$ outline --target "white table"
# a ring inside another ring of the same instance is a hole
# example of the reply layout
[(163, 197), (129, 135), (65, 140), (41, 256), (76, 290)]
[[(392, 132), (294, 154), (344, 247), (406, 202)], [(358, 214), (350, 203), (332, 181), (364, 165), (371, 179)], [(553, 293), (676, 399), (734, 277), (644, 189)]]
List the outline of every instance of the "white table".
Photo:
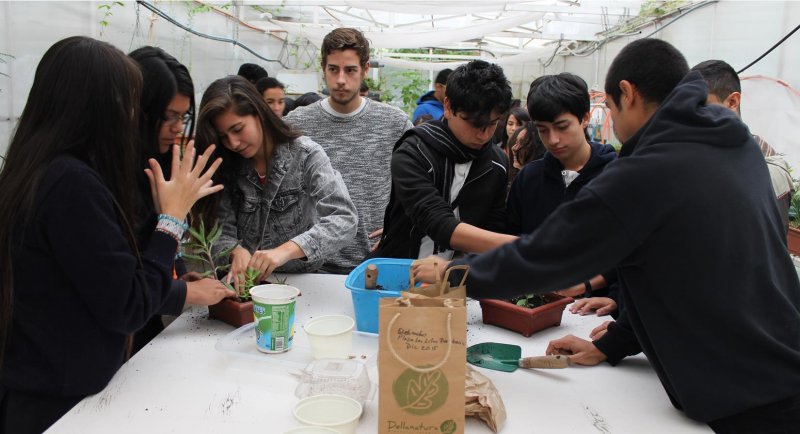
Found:
[[(103, 391), (82, 401), (52, 427), (47, 433), (279, 433), (297, 425), (291, 413), (298, 399), (293, 395), (298, 381), (282, 367), (271, 364), (259, 364), (251, 359), (231, 357), (214, 349), (217, 340), (234, 330), (231, 326), (208, 318), (206, 308), (194, 307), (184, 313), (146, 347), (122, 367)], [(618, 366), (572, 367), (560, 370), (523, 370), (507, 373), (477, 368), (494, 382), (504, 401), (508, 415), (502, 433), (708, 433), (710, 428), (691, 420), (673, 407), (646, 358), (642, 355), (628, 359)], [(590, 330), (605, 319), (594, 316), (581, 317), (565, 311), (561, 326), (548, 329), (526, 338), (516, 333), (482, 323), (480, 308), (476, 301), (468, 301), (468, 344), (491, 341), (517, 344), (523, 346), (523, 355), (542, 355), (550, 340), (571, 334), (586, 338)], [(303, 291), (296, 305), (298, 328), (310, 317), (338, 313), (353, 315), (350, 293), (344, 286), (344, 276), (316, 274), (289, 275), (289, 283)], [(367, 404), (358, 429), (358, 433), (377, 433), (377, 396)], [(469, 418), (465, 427), (467, 433), (491, 433), (480, 420)], [(303, 333), (299, 330), (297, 346)]]

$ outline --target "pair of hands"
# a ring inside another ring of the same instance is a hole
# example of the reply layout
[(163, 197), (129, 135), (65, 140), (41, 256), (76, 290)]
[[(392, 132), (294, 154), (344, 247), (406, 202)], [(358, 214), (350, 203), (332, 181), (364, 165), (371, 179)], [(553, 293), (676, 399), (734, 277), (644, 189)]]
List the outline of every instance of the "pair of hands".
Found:
[(574, 314), (578, 314), (582, 316), (587, 314), (596, 313), (597, 316), (609, 315), (617, 309), (617, 304), (613, 299), (606, 297), (589, 297), (591, 298), (586, 298), (575, 301), (570, 307), (570, 312)]
[(223, 185), (213, 185), (212, 177), (223, 161), (218, 157), (208, 169), (204, 171), (215, 149), (215, 145), (209, 146), (203, 154), (195, 160), (196, 152), (193, 139), (184, 148), (183, 156), (180, 155), (180, 145), (173, 145), (173, 152), (170, 179), (166, 180), (158, 162), (154, 158), (148, 161), (150, 168), (144, 169), (150, 184), (152, 197), (156, 212), (169, 215), (183, 221), (196, 201), (204, 197), (222, 190)]
[(297, 245), (291, 241), (274, 249), (264, 250), (258, 250), (252, 254), (246, 249), (240, 246), (234, 249), (231, 253), (231, 267), (226, 281), (230, 284), (233, 279), (233, 286), (237, 288), (244, 283), (243, 278), (248, 268), (256, 270), (260, 273), (258, 277), (259, 281), (265, 279), (273, 273), (276, 268), (282, 266), (291, 259), (294, 259), (291, 246), (286, 245), (290, 243), (295, 246)]
[[(608, 358), (591, 342), (577, 337), (573, 335), (566, 336), (549, 342), (546, 352), (547, 355), (565, 355), (569, 356), (571, 362), (579, 365), (592, 366), (597, 365)], [(590, 338), (593, 342), (605, 334), (611, 321), (607, 321), (595, 328), (590, 333)]]

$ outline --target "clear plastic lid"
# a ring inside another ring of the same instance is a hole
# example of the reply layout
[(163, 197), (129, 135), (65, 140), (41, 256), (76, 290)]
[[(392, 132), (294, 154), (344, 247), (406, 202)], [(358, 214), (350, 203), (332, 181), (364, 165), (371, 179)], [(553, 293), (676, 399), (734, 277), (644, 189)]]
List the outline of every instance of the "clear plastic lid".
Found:
[(300, 399), (323, 394), (336, 394), (350, 397), (363, 404), (372, 397), (372, 384), (364, 364), (357, 360), (349, 359), (321, 359), (310, 362), (299, 374), (299, 384), (295, 391), (295, 395)]

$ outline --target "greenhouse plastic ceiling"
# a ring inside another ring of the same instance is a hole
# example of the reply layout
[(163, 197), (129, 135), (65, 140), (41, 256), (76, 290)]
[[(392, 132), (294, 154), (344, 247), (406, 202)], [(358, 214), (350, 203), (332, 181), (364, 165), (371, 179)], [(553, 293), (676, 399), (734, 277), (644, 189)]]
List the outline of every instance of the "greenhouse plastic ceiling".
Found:
[[(357, 0), (255, 0), (243, 2), (243, 20), (253, 26), (274, 34), (283, 33), (289, 38), (306, 39), (318, 47), (326, 33), (337, 27), (356, 27), (363, 31), (379, 54), (381, 63), (402, 68), (429, 68), (433, 62), (439, 67), (477, 57), (490, 58), (500, 64), (515, 64), (560, 54), (587, 55), (606, 41), (649, 25), (666, 25), (671, 18), (711, 2), (704, 1), (600, 0), (567, 1), (549, 0), (532, 1), (452, 0), (361, 1)], [(428, 49), (428, 57), (420, 56), (419, 50), (412, 52), (407, 49)]]

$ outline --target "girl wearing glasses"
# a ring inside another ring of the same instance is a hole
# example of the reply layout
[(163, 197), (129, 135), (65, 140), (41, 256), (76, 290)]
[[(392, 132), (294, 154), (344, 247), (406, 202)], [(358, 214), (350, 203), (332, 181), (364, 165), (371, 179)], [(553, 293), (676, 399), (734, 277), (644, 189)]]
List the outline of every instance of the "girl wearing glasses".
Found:
[[(139, 130), (143, 162), (151, 158), (155, 159), (167, 175), (170, 171), (171, 151), (174, 145), (184, 145), (192, 135), (195, 107), (193, 82), (187, 68), (161, 48), (146, 46), (129, 53), (130, 57), (136, 61), (142, 73), (143, 87), (140, 100), (142, 112), (139, 118)], [(188, 273), (182, 260), (175, 261), (175, 274), (180, 279), (173, 280), (170, 296), (157, 314), (135, 336), (133, 350), (138, 351), (165, 328), (160, 315), (179, 315), (185, 303), (208, 305), (217, 303), (226, 296), (231, 294), (218, 280), (209, 278), (201, 279), (198, 273)], [(144, 213), (142, 227), (138, 230), (140, 238), (150, 232), (156, 223), (157, 214), (150, 194), (150, 186), (142, 176), (139, 189)]]

